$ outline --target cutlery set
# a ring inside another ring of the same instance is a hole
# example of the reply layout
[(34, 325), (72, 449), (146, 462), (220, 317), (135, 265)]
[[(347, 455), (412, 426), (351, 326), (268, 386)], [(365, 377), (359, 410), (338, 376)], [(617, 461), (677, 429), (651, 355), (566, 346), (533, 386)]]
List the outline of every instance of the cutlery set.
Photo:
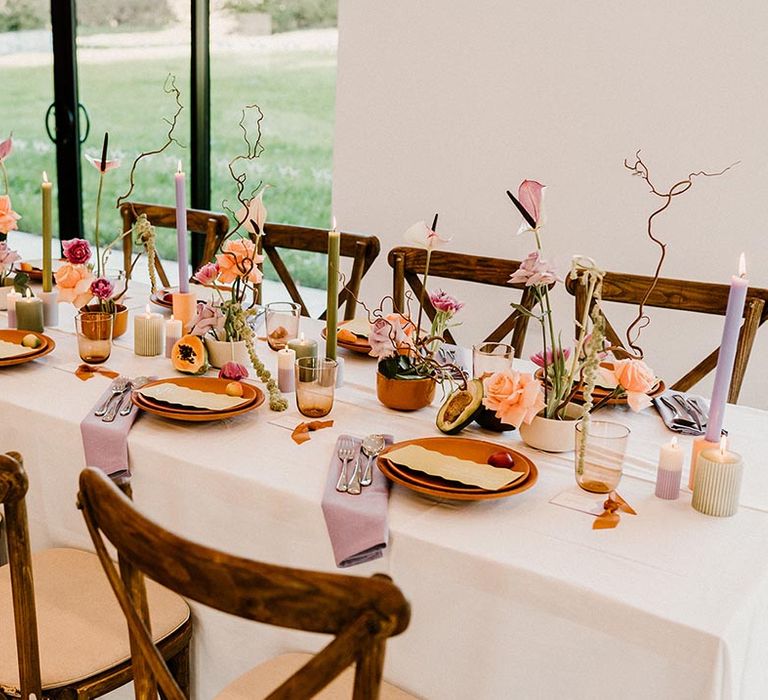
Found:
[(124, 417), (129, 415), (133, 409), (133, 404), (131, 400), (131, 392), (140, 388), (150, 381), (148, 377), (141, 376), (134, 379), (121, 376), (114, 380), (111, 387), (111, 393), (103, 403), (94, 412), (94, 416), (102, 418), (102, 422), (113, 422), (118, 415)]
[(708, 419), (708, 407), (695, 396), (689, 396), (679, 393), (661, 395), (653, 400), (655, 405), (666, 425), (673, 431), (687, 434), (698, 435), (703, 434), (706, 428)]
[[(377, 434), (372, 434), (365, 437), (361, 444), (360, 451), (356, 455), (355, 442), (350, 438), (344, 438), (340, 441), (337, 454), (341, 462), (340, 474), (336, 487), (337, 491), (354, 495), (358, 495), (362, 492), (362, 488), (372, 484), (372, 469), (373, 461), (385, 447), (385, 439), (383, 435)], [(348, 476), (348, 466), (353, 459), (354, 465), (351, 475)], [(360, 466), (364, 457), (367, 458), (364, 466)]]

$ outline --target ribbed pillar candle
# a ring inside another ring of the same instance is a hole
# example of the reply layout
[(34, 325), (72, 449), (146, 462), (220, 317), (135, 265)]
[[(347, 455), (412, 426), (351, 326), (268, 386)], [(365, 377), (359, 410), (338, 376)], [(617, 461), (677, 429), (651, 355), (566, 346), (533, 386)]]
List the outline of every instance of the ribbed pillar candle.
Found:
[(728, 517), (737, 513), (739, 502), (743, 468), (743, 462), (741, 456), (735, 453), (726, 451), (724, 444), (718, 449), (712, 449), (701, 452), (697, 460), (696, 475), (692, 503), (693, 508), (707, 515), (722, 517)]

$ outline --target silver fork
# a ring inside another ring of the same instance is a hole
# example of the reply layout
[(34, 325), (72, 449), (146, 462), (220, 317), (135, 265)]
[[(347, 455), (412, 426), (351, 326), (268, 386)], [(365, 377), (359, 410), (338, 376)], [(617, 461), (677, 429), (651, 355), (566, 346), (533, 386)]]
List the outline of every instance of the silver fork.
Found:
[(94, 416), (99, 417), (104, 416), (106, 413), (112, 400), (124, 393), (128, 387), (130, 382), (129, 378), (125, 377), (119, 377), (113, 381), (111, 389), (112, 392), (100, 407), (94, 411)]
[(339, 478), (335, 489), (340, 492), (347, 492), (348, 488), (347, 471), (348, 462), (354, 457), (354, 446), (352, 440), (349, 438), (343, 438), (339, 444), (338, 455), (339, 459), (342, 461), (342, 465)]

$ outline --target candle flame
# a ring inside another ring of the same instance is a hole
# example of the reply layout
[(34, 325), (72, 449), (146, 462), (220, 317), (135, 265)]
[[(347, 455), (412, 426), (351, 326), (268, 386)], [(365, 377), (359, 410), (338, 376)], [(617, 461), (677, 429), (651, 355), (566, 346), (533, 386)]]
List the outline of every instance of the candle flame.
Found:
[(673, 436), (671, 440), (671, 446), (676, 449), (677, 447), (678, 449), (678, 440), (677, 436)]
[(28, 299), (32, 297), (32, 293), (30, 288), (28, 286), (25, 291), (25, 297)]
[(727, 436), (722, 436), (720, 441), (720, 445), (719, 447), (721, 456), (724, 456), (726, 452), (727, 442)]
[(337, 220), (334, 214), (332, 217), (332, 230), (334, 230), (334, 232), (337, 228)]
[(151, 314), (151, 309), (149, 304), (147, 304), (146, 307), (146, 312), (147, 316), (150, 316)]
[(175, 321), (175, 319), (173, 315), (173, 313), (171, 317), (170, 316), (170, 320), (171, 322)]
[(47, 183), (49, 182), (48, 178), (47, 173), (46, 171), (43, 171), (43, 183)]
[(302, 333), (301, 331), (299, 341), (300, 339), (300, 343), (304, 343), (305, 341), (305, 335), (303, 331)]
[(182, 167), (182, 161), (180, 160), (178, 160), (177, 173), (181, 174), (183, 172)]
[(739, 263), (738, 270), (739, 277), (744, 278), (746, 277), (746, 269), (745, 252), (741, 252), (739, 259)]

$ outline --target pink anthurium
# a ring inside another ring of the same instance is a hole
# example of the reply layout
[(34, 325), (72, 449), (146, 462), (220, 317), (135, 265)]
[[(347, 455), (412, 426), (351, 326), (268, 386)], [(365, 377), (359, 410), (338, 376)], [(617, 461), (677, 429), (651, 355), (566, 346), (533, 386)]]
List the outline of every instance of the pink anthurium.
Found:
[(518, 199), (535, 223), (535, 228), (539, 228), (543, 223), (543, 191), (545, 186), (538, 182), (533, 180), (524, 180), (520, 185), (518, 191)]
[(4, 160), (5, 158), (9, 156), (12, 150), (12, 133), (8, 138), (0, 142), (0, 160)]
[(263, 195), (266, 187), (264, 187), (254, 196), (247, 202), (247, 207), (242, 207), (236, 214), (236, 218), (238, 222), (242, 222), (246, 231), (254, 234), (262, 232), (267, 216), (267, 210), (263, 202)]
[(424, 248), (429, 251), (433, 250), (443, 243), (448, 243), (451, 239), (441, 237), (437, 232), (429, 228), (425, 221), (419, 221), (408, 228), (404, 234), (404, 239), (408, 242), (420, 247)]
[(120, 160), (105, 160), (103, 171), (102, 168), (102, 159), (99, 157), (95, 157), (90, 155), (86, 155), (85, 158), (98, 171), (103, 174), (112, 169), (120, 166)]

